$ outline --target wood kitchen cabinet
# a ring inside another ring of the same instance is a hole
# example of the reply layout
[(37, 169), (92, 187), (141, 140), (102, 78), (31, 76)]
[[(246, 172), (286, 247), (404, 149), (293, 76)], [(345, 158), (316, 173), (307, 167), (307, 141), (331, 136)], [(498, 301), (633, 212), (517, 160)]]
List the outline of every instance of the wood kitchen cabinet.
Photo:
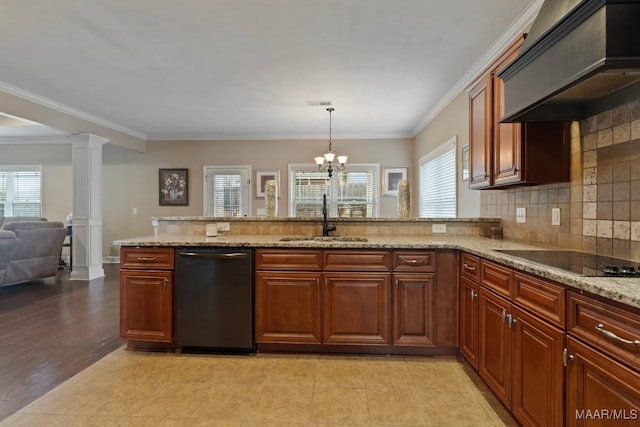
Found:
[(256, 325), (255, 332), (257, 342), (321, 343), (322, 311), (322, 295), (320, 286), (321, 274), (317, 272), (284, 272), (258, 271), (255, 277), (256, 283)]
[(460, 329), (459, 333), (460, 339), (460, 350), (467, 361), (474, 369), (478, 370), (479, 346), (479, 304), (478, 300), (479, 294), (479, 285), (463, 276), (460, 280), (460, 293), (459, 297), (460, 311)]
[(324, 274), (324, 302), (323, 343), (328, 344), (370, 344), (386, 345), (390, 344), (390, 275), (386, 273), (366, 272), (329, 272)]
[[(393, 286), (392, 298), (393, 302), (393, 319), (392, 344), (398, 346), (431, 346), (436, 345), (436, 318), (437, 304), (436, 265), (437, 255), (435, 251), (393, 251), (393, 274), (392, 278)], [(442, 304), (447, 304), (443, 299)], [(443, 324), (447, 319), (442, 319)]]
[(121, 250), (120, 291), (120, 337), (127, 340), (169, 343), (173, 341), (174, 320), (173, 311), (174, 294), (173, 277), (174, 256), (172, 248), (146, 248), (124, 247)]
[(322, 291), (321, 286), (322, 254), (320, 250), (275, 250), (257, 250), (255, 256), (256, 271), (255, 280), (255, 328), (256, 342), (261, 343), (275, 342), (280, 343), (322, 343)]
[(507, 48), (483, 76), (474, 83), (469, 91), (470, 143), (470, 188), (478, 189), (519, 184), (537, 184), (568, 181), (570, 177), (570, 139), (569, 122), (559, 122), (499, 123), (504, 113), (504, 85), (498, 74), (516, 58), (525, 38), (520, 36), (511, 46)]
[(622, 307), (595, 297), (591, 297), (575, 292), (569, 292), (567, 330), (568, 334), (566, 352), (564, 356), (567, 368), (567, 388), (566, 401), (568, 426), (610, 425), (637, 425), (640, 418), (640, 310), (627, 307)]
[[(456, 354), (458, 345), (457, 316), (457, 250), (436, 251), (337, 249), (312, 250), (282, 249), (257, 249), (256, 254), (256, 340), (265, 350), (304, 349), (313, 351), (352, 352), (356, 351), (386, 354)], [(441, 260), (440, 267), (436, 268), (437, 260)]]
[[(461, 292), (460, 296), (461, 318), (461, 351), (471, 365), (477, 359), (478, 372), (487, 385), (524, 426), (562, 426), (564, 422), (564, 369), (562, 363), (562, 355), (565, 342), (565, 288), (559, 285), (468, 254), (462, 254), (461, 259)], [(474, 351), (474, 296), (477, 291), (477, 307), (478, 338), (477, 351)], [(474, 279), (478, 274), (480, 279), (477, 285)]]

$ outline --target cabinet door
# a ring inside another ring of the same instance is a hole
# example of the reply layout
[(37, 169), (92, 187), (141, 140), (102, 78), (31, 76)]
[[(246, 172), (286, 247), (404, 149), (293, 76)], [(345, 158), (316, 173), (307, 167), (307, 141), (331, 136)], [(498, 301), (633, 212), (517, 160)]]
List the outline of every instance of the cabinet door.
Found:
[(390, 345), (390, 273), (335, 273), (325, 273), (323, 297), (324, 303), (323, 340), (324, 344), (375, 344)]
[(256, 342), (307, 343), (321, 343), (322, 304), (320, 284), (321, 273), (311, 272), (265, 272), (259, 271), (256, 275), (255, 315), (256, 323), (255, 328)]
[(637, 425), (640, 414), (640, 374), (604, 355), (592, 348), (569, 336), (567, 340), (568, 354), (572, 357), (567, 366), (567, 426), (587, 426), (596, 425), (627, 426)]
[(171, 342), (173, 338), (173, 296), (172, 271), (120, 270), (120, 337), (124, 339), (160, 342)]
[(423, 346), (434, 345), (435, 341), (435, 274), (394, 274), (393, 325), (393, 345), (416, 346)]
[(469, 93), (470, 123), (470, 173), (469, 188), (483, 188), (492, 185), (490, 173), (491, 171), (491, 143), (492, 115), (491, 111), (492, 107), (492, 93), (490, 77), (484, 76)]
[(496, 76), (516, 58), (521, 44), (521, 39), (516, 45), (511, 47), (502, 58), (496, 69), (492, 74), (493, 106), (493, 165), (494, 185), (501, 185), (514, 182), (518, 182), (522, 180), (522, 155), (521, 148), (522, 144), (521, 133), (521, 125), (518, 123), (501, 123), (499, 122), (504, 113), (504, 82)]
[(525, 426), (563, 426), (564, 420), (564, 369), (562, 363), (562, 352), (564, 347), (565, 335), (564, 330), (554, 327), (522, 310), (514, 307), (513, 312), (513, 393), (512, 412), (519, 421)]
[(460, 293), (459, 297), (460, 305), (460, 349), (470, 365), (474, 367), (474, 369), (478, 370), (478, 341), (479, 337), (478, 320), (478, 298), (479, 286), (475, 283), (465, 277), (461, 277), (460, 282)]
[(511, 408), (511, 388), (512, 384), (511, 359), (511, 329), (507, 321), (512, 306), (508, 302), (489, 291), (481, 287), (479, 293), (479, 373), (486, 383), (503, 402), (507, 407)]

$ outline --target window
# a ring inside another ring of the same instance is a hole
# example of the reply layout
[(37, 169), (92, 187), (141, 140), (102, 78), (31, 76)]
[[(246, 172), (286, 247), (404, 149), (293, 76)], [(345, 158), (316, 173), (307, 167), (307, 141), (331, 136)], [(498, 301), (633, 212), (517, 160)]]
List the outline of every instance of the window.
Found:
[(249, 204), (251, 166), (204, 166), (204, 215), (212, 217), (239, 216), (249, 215), (250, 211), (250, 202)]
[(425, 156), (420, 161), (420, 183), (419, 216), (431, 218), (439, 217), (450, 218), (456, 217), (457, 213), (456, 208), (456, 139), (455, 137)]
[(15, 167), (0, 167), (0, 216), (41, 216), (41, 166), (17, 166)]
[(322, 216), (322, 203), (323, 195), (327, 194), (328, 210), (327, 215), (334, 217), (378, 217), (379, 203), (378, 199), (379, 165), (373, 164), (349, 164), (345, 170), (340, 172), (334, 171), (332, 179), (330, 179), (327, 172), (318, 172), (317, 166), (308, 164), (300, 165), (289, 165), (290, 201), (290, 216), (299, 217), (317, 217)]

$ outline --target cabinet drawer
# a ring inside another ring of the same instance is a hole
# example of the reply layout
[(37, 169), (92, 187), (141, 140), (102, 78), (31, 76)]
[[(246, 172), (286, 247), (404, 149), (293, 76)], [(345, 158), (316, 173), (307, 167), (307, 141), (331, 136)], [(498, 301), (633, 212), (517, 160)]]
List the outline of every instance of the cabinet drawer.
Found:
[(460, 271), (461, 275), (475, 282), (479, 282), (480, 278), (480, 259), (476, 256), (463, 252), (462, 251), (460, 259)]
[(564, 329), (566, 322), (566, 292), (564, 287), (551, 282), (520, 273), (515, 273), (514, 278), (514, 293), (513, 300), (521, 306), (526, 308), (535, 314)]
[(606, 354), (618, 359), (635, 369), (640, 369), (640, 311), (630, 308), (629, 310), (569, 291), (568, 302), (568, 320), (567, 329), (569, 333), (579, 338)]
[(436, 255), (435, 251), (421, 251), (417, 252), (401, 251), (393, 252), (393, 271), (412, 272), (436, 272)]
[(122, 247), (121, 250), (121, 259), (120, 264), (121, 268), (134, 269), (164, 269), (169, 270), (174, 268), (174, 250), (170, 248)]
[(256, 269), (261, 270), (313, 271), (320, 271), (322, 268), (322, 251), (318, 250), (293, 250), (287, 249), (283, 250), (257, 249), (255, 255), (255, 259)]
[(323, 254), (325, 271), (390, 271), (391, 261), (391, 252), (387, 251), (362, 251), (340, 250), (326, 250)]
[(510, 269), (488, 261), (482, 260), (480, 264), (480, 278), (481, 284), (501, 295), (510, 298), (512, 297), (513, 281), (513, 271)]

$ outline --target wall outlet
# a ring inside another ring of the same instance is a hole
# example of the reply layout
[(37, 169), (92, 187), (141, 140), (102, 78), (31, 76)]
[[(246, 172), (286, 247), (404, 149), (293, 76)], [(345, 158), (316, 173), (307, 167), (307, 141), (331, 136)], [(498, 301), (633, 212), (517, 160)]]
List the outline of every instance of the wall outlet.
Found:
[(555, 226), (559, 226), (560, 224), (560, 208), (552, 208), (551, 211), (551, 224)]
[(217, 225), (218, 231), (221, 232), (229, 232), (230, 230), (230, 223), (228, 222), (218, 222)]
[(526, 208), (522, 207), (518, 208), (516, 208), (516, 223), (526, 223)]
[(132, 213), (133, 215), (137, 215), (138, 211), (139, 210), (135, 207), (133, 208), (132, 209)]
[(432, 224), (432, 233), (436, 234), (437, 233), (446, 233), (447, 225), (445, 224)]

